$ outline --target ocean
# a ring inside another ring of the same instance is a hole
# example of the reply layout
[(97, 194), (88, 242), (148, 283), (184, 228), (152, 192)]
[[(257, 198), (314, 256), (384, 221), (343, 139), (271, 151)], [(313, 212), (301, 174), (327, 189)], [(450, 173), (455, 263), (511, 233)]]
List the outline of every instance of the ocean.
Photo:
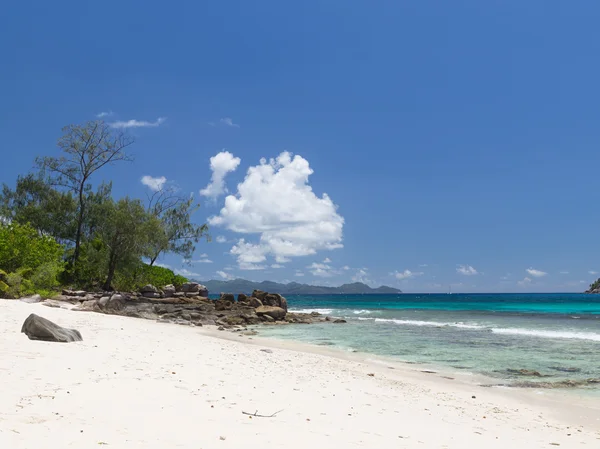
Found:
[(290, 311), (309, 312), (316, 311), (329, 316), (344, 318), (348, 324), (321, 324), (260, 327), (260, 335), (267, 337), (288, 339), (392, 358), (402, 362), (437, 367), (447, 372), (484, 375), (490, 385), (501, 385), (518, 387), (557, 388), (579, 389), (596, 393), (600, 392), (600, 295), (558, 294), (435, 294), (287, 296)]

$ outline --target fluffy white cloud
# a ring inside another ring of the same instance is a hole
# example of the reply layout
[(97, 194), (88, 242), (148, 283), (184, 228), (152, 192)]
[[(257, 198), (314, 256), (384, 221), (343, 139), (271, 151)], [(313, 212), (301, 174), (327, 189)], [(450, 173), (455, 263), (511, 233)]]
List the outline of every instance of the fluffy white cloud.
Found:
[(331, 259), (327, 258), (326, 257), (323, 261), (323, 263), (331, 263)]
[(532, 279), (528, 277), (525, 277), (523, 280), (519, 281), (518, 282), (519, 285), (527, 285), (531, 283), (532, 281)]
[(114, 128), (121, 129), (133, 128), (146, 127), (158, 127), (166, 121), (166, 118), (160, 116), (156, 121), (152, 122), (136, 120), (134, 119), (126, 121), (119, 121), (111, 123), (110, 126)]
[(234, 127), (239, 128), (239, 124), (235, 124), (232, 119), (233, 118), (227, 117), (223, 118), (221, 118), (219, 122), (223, 125), (229, 127)]
[(106, 112), (101, 112), (96, 115), (97, 118), (101, 118), (108, 117), (113, 115), (113, 113), (112, 111), (108, 111)]
[(154, 177), (147, 175), (146, 175), (141, 178), (142, 185), (143, 184), (149, 188), (154, 191), (160, 191), (163, 187), (166, 182), (167, 182), (167, 178), (163, 176), (159, 177)]
[(227, 151), (223, 151), (210, 158), (210, 166), (212, 173), (211, 181), (206, 188), (199, 191), (201, 195), (214, 199), (228, 192), (225, 185), (225, 176), (229, 173), (235, 171), (241, 162), (241, 159), (233, 156), (233, 154)]
[(183, 268), (184, 269), (175, 269), (174, 271), (175, 273), (183, 276), (189, 278), (193, 278), (191, 277), (199, 278), (201, 275), (199, 273), (193, 272), (187, 269)]
[(342, 269), (348, 271), (346, 270), (350, 270), (350, 267), (346, 265), (347, 266), (342, 267)]
[(230, 195), (226, 197), (224, 206), (218, 215), (209, 218), (209, 223), (214, 226), (223, 226), (236, 233), (260, 235), (258, 243), (247, 243), (243, 238), (232, 248), (231, 253), (238, 256), (238, 262), (242, 264), (252, 258), (254, 264), (264, 262), (269, 255), (275, 257), (277, 263), (284, 263), (292, 257), (311, 255), (320, 250), (330, 250), (342, 247), (342, 232), (344, 220), (337, 212), (337, 208), (327, 194), (317, 197), (308, 183), (308, 178), (313, 172), (306, 159), (283, 152), (275, 159), (268, 161), (262, 159), (259, 165), (250, 167), (243, 182), (238, 185), (237, 195)]
[(478, 275), (478, 271), (473, 267), (469, 265), (459, 265), (456, 269), (456, 271), (460, 274), (468, 276), (474, 275)]
[(413, 272), (407, 269), (402, 272), (395, 272), (394, 275), (397, 279), (402, 280), (406, 280), (414, 277), (423, 275), (425, 273), (421, 272)]
[(597, 275), (598, 273), (597, 271), (591, 270), (587, 272), (591, 275)]
[(217, 271), (216, 274), (217, 274), (222, 277), (222, 278), (226, 280), (230, 280), (234, 278), (234, 276), (229, 273), (228, 273), (224, 271)]
[(296, 277), (302, 277), (306, 275), (303, 272), (297, 271), (295, 274)]
[(282, 268), (284, 268), (284, 265), (280, 264), (279, 264), (275, 263), (277, 264), (273, 264), (272, 263), (271, 268), (277, 269)]
[(531, 267), (526, 270), (526, 271), (530, 276), (537, 277), (542, 277), (547, 275), (547, 273), (543, 271), (535, 269)]
[(372, 282), (369, 276), (367, 269), (363, 268), (357, 271), (352, 278), (353, 283), (354, 282), (360, 282), (366, 284), (372, 284)]
[(219, 243), (225, 243), (227, 241), (226, 237), (225, 237), (221, 235), (220, 235), (216, 237), (216, 242)]
[(322, 277), (330, 277), (337, 273), (330, 265), (323, 263), (313, 263), (306, 268), (315, 276)]

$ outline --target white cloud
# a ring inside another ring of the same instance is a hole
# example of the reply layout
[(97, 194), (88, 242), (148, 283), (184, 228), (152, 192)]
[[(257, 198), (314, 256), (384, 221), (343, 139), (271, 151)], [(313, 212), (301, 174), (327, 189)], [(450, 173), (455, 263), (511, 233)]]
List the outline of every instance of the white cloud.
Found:
[(428, 264), (419, 264), (419, 267), (424, 267), (422, 268), (427, 267), (428, 267)]
[(295, 276), (300, 277), (302, 277), (306, 275), (302, 272), (298, 271), (295, 274)]
[(400, 280), (404, 280), (423, 275), (425, 273), (421, 272), (413, 272), (407, 269), (402, 272), (397, 272), (397, 270), (394, 274), (395, 277)]
[(224, 271), (217, 271), (216, 274), (217, 274), (222, 277), (222, 278), (226, 280), (230, 280), (234, 278), (234, 276), (229, 273), (228, 273)]
[(189, 278), (194, 277), (198, 278), (202, 276), (198, 273), (189, 271), (189, 270), (184, 268), (182, 269), (175, 269), (174, 271), (175, 273), (183, 276)]
[(220, 235), (216, 237), (216, 242), (219, 243), (226, 243), (227, 241), (227, 240), (224, 236)]
[(469, 265), (459, 265), (456, 270), (459, 274), (465, 275), (468, 276), (475, 275), (479, 274), (477, 270), (473, 267)]
[(532, 279), (528, 277), (525, 277), (523, 280), (519, 281), (518, 282), (519, 285), (527, 285), (531, 283), (532, 281)]
[(526, 271), (530, 276), (537, 277), (542, 277), (547, 275), (547, 273), (543, 271), (535, 269), (531, 267), (526, 270)]
[(201, 259), (193, 261), (193, 263), (213, 263), (213, 261), (209, 259), (205, 258)]
[(331, 259), (327, 258), (326, 257), (323, 261), (323, 263), (331, 263)]
[(342, 247), (342, 232), (344, 220), (337, 212), (337, 208), (326, 193), (321, 197), (316, 196), (308, 182), (308, 178), (313, 172), (306, 159), (283, 152), (276, 159), (272, 159), (268, 162), (263, 158), (257, 166), (250, 167), (243, 182), (238, 185), (237, 195), (230, 195), (226, 197), (224, 206), (218, 216), (209, 217), (209, 224), (216, 226), (223, 226), (236, 233), (260, 235), (258, 243), (247, 243), (243, 238), (232, 248), (231, 253), (238, 256), (238, 262), (243, 263), (247, 257), (245, 252), (258, 263), (265, 261), (268, 255), (275, 257), (276, 263), (284, 263), (292, 257), (312, 255), (321, 250), (330, 250)]
[(155, 191), (160, 191), (163, 187), (166, 182), (167, 182), (167, 178), (163, 176), (159, 177), (154, 177), (147, 175), (146, 175), (141, 178), (142, 185), (143, 184), (148, 187), (152, 190)]
[(121, 129), (133, 128), (146, 127), (158, 127), (166, 121), (166, 118), (160, 116), (156, 121), (152, 122), (136, 120), (134, 119), (126, 121), (119, 121), (111, 123), (110, 126), (114, 128)]
[(346, 271), (350, 270), (350, 267), (346, 265), (343, 267), (341, 268)]
[(221, 124), (228, 127), (234, 127), (238, 128), (240, 127), (239, 124), (234, 124), (232, 118), (228, 117), (227, 117), (219, 119), (219, 123)]
[(337, 273), (331, 266), (325, 263), (316, 263), (316, 262), (306, 267), (314, 276), (323, 277), (330, 277)]
[(277, 264), (273, 264), (272, 263), (271, 268), (277, 269), (282, 268), (284, 268), (284, 265), (280, 264), (279, 264), (275, 263)]
[(353, 283), (354, 282), (360, 282), (366, 284), (371, 284), (372, 282), (370, 278), (369, 280), (369, 275), (367, 270), (368, 269), (364, 268), (363, 269), (359, 269), (352, 278)]
[(112, 111), (108, 111), (106, 112), (101, 112), (96, 115), (97, 118), (101, 118), (108, 117), (113, 115), (113, 113)]
[(200, 190), (200, 194), (207, 197), (215, 199), (219, 196), (228, 193), (225, 184), (225, 176), (229, 173), (235, 171), (241, 162), (241, 159), (233, 156), (234, 155), (227, 151), (223, 151), (210, 158), (210, 168), (212, 172), (211, 182), (204, 189)]
[(591, 270), (587, 272), (591, 275), (597, 275), (598, 273), (597, 271)]
[(155, 261), (154, 265), (157, 266), (169, 269), (171, 269), (171, 266), (167, 264), (156, 262)]

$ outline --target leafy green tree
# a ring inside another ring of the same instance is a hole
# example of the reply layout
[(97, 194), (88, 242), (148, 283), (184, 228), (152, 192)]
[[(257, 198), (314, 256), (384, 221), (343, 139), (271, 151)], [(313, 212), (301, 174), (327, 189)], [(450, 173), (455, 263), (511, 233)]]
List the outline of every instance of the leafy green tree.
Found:
[(5, 183), (0, 194), (0, 215), (9, 221), (24, 224), (28, 223), (39, 232), (51, 235), (58, 240), (64, 243), (73, 242), (75, 237), (75, 220), (77, 207), (71, 192), (58, 192), (39, 175), (29, 174), (25, 176), (19, 176), (14, 190), (10, 189)]
[(35, 161), (43, 173), (47, 175), (50, 182), (53, 186), (63, 188), (73, 193), (77, 206), (75, 221), (74, 251), (72, 257), (73, 265), (77, 265), (81, 250), (81, 245), (85, 219), (88, 206), (88, 195), (91, 190), (90, 180), (94, 173), (107, 165), (120, 161), (130, 161), (131, 157), (125, 151), (134, 141), (124, 133), (113, 129), (107, 124), (102, 121), (92, 121), (81, 125), (69, 125), (63, 129), (63, 135), (58, 142), (58, 146), (62, 151), (62, 157), (38, 157)]
[(192, 197), (186, 199), (178, 195), (171, 189), (161, 189), (153, 194), (149, 199), (149, 212), (161, 221), (162, 226), (160, 231), (152, 235), (148, 243), (146, 255), (149, 259), (152, 267), (160, 255), (169, 252), (181, 255), (185, 259), (191, 259), (197, 244), (203, 237), (210, 241), (207, 224), (198, 225), (191, 222), (191, 216), (199, 207)]
[(44, 264), (49, 263), (61, 263), (64, 252), (64, 247), (57, 242), (53, 237), (40, 233), (30, 225), (23, 225), (16, 223), (0, 223), (0, 269), (10, 273), (25, 268), (30, 270), (34, 270)]
[(104, 290), (110, 290), (117, 271), (123, 271), (138, 264), (147, 249), (149, 236), (156, 232), (160, 232), (160, 222), (148, 213), (140, 201), (126, 197), (116, 202), (108, 202), (103, 206), (104, 218), (98, 227), (98, 236), (106, 247), (106, 279), (103, 286)]

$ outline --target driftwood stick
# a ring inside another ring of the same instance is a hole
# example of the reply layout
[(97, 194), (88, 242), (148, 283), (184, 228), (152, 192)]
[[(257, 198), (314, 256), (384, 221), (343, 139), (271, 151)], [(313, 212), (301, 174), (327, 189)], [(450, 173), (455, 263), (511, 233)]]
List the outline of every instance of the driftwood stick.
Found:
[(283, 411), (283, 409), (276, 412), (271, 415), (262, 415), (258, 414), (258, 410), (255, 411), (255, 413), (251, 413), (243, 411), (241, 412), (245, 415), (256, 417), (265, 418), (270, 418), (274, 417), (279, 413)]

